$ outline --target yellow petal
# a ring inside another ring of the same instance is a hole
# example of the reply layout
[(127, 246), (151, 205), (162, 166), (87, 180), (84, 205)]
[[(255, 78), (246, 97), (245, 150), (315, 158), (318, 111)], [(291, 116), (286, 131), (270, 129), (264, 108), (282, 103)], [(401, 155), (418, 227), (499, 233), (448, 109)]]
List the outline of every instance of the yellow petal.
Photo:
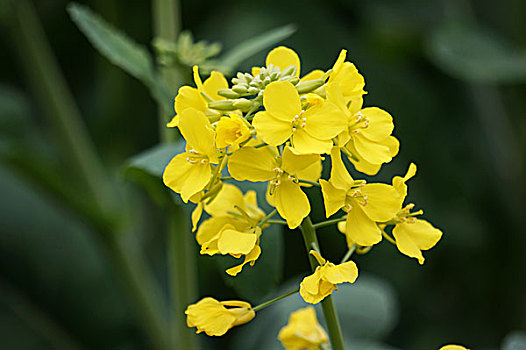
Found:
[(321, 159), (320, 155), (314, 154), (298, 154), (294, 153), (290, 147), (286, 146), (283, 151), (281, 169), (290, 174), (296, 174), (300, 173), (314, 164), (320, 163)]
[(348, 158), (357, 170), (368, 175), (373, 175), (377, 174), (383, 164), (375, 164), (367, 162), (365, 159), (357, 157), (358, 153), (354, 147), (353, 142), (348, 142), (344, 147), (352, 154), (356, 156)]
[(319, 265), (324, 265), (326, 262), (326, 260), (322, 257), (320, 253), (314, 250), (310, 250), (309, 253), (310, 254), (315, 257)]
[(327, 218), (333, 215), (345, 205), (346, 195), (346, 191), (337, 188), (332, 185), (332, 183), (324, 180), (320, 180), (320, 182), (324, 203), (326, 216)]
[(195, 65), (192, 67), (194, 83), (199, 91), (202, 91), (203, 87), (203, 84), (199, 74), (199, 69), (197, 65)]
[(176, 192), (180, 194), (185, 204), (189, 199), (191, 197), (205, 188), (209, 181), (211, 176), (211, 169), (209, 164), (202, 164), (199, 162), (195, 164), (192, 164), (187, 161), (189, 154), (186, 152), (175, 156), (166, 167), (163, 174), (163, 180), (164, 184)]
[(229, 254), (233, 255), (242, 254), (248, 254), (254, 247), (256, 243), (257, 238), (256, 234), (252, 233), (239, 232), (232, 226), (226, 226), (221, 233), (218, 242), (218, 248), (220, 253), (224, 255)]
[(282, 46), (280, 46), (275, 48), (269, 52), (266, 58), (266, 65), (267, 67), (271, 64), (280, 68), (281, 71), (290, 66), (294, 66), (297, 68), (296, 72), (296, 76), (299, 76), (300, 72), (300, 60), (296, 52), (289, 48)]
[(319, 283), (321, 278), (320, 271), (321, 267), (317, 267), (312, 275), (310, 275), (304, 278), (300, 284), (300, 295), (303, 288), (303, 291), (312, 294), (317, 294), (319, 290)]
[(197, 227), (197, 225), (201, 217), (203, 210), (203, 203), (201, 202), (199, 202), (196, 206), (191, 215), (192, 227), (192, 232), (196, 231)]
[(320, 345), (328, 342), (328, 337), (323, 328), (319, 325), (314, 308), (312, 306), (300, 309), (294, 312), (290, 315), (288, 324), (279, 331), (278, 339), (287, 350), (308, 349), (319, 349)]
[(393, 119), (391, 115), (385, 111), (379, 108), (375, 107), (369, 107), (361, 110), (362, 115), (369, 120), (367, 128), (361, 129), (361, 133), (370, 140), (380, 142), (382, 141), (391, 134), (394, 128)]
[(325, 73), (325, 72), (319, 69), (315, 69), (304, 76), (299, 80), (303, 81), (314, 80), (321, 79), (321, 78)]
[[(232, 224), (233, 218), (225, 216), (220, 217), (213, 217), (203, 221), (199, 227), (196, 235), (196, 239), (199, 245), (203, 245), (219, 238), (219, 234), (221, 230), (224, 226), (228, 224)], [(212, 253), (208, 255), (213, 255)]]
[(217, 163), (217, 151), (215, 147), (214, 132), (210, 126), (210, 124), (204, 113), (193, 108), (188, 108), (181, 112), (180, 115), (179, 129), (187, 143), (186, 148), (188, 150), (192, 149), (198, 151), (200, 154), (208, 156), (210, 162)]
[(310, 212), (310, 204), (308, 198), (298, 185), (285, 177), (281, 177), (281, 183), (276, 187), (272, 196), (274, 205), (278, 211), (278, 212), (287, 222), (289, 228), (293, 229), (299, 226), (302, 221)]
[(228, 310), (216, 300), (212, 298), (205, 298), (195, 304), (188, 306), (185, 312), (187, 316), (187, 325), (190, 327), (197, 327), (197, 333), (204, 332), (210, 336), (222, 336), (231, 328), (236, 320), (236, 317)]
[(452, 344), (448, 345), (446, 345), (440, 348), (439, 350), (469, 350), (469, 349), (464, 347), (464, 346)]
[(272, 170), (278, 166), (275, 155), (272, 149), (268, 147), (259, 148), (243, 147), (234, 153), (228, 160), (228, 169), (231, 176), (237, 180), (242, 181), (246, 180), (253, 181), (268, 181), (275, 177), (275, 172)]
[(382, 234), (376, 223), (367, 216), (362, 210), (360, 205), (355, 205), (348, 213), (346, 223), (346, 234), (349, 238), (351, 240), (362, 246), (371, 246), (378, 243), (382, 240)]
[(330, 267), (326, 269), (325, 273), (324, 278), (331, 283), (335, 284), (346, 283), (344, 282), (353, 283), (357, 279), (358, 275), (358, 269), (356, 265), (353, 261), (348, 261), (348, 262)]
[(227, 213), (235, 211), (235, 206), (244, 207), (244, 203), (243, 194), (239, 188), (233, 184), (229, 184), (225, 183), (219, 192), (214, 200), (210, 203), (205, 205), (205, 211), (213, 216), (225, 216), (230, 215)]
[[(322, 166), (321, 159), (318, 159), (310, 165), (300, 170), (296, 171), (296, 176), (300, 179), (302, 179), (312, 181), (318, 181), (318, 180), (321, 176), (322, 170)], [(306, 187), (310, 187), (311, 185), (306, 184), (302, 183), (301, 186)]]
[(228, 88), (228, 83), (226, 79), (222, 73), (216, 71), (212, 71), (209, 78), (204, 81), (202, 88), (204, 93), (205, 93), (214, 100), (222, 100), (225, 98), (217, 94), (218, 89), (224, 89)]
[(232, 113), (227, 117), (221, 117), (215, 128), (216, 134), (216, 144), (218, 148), (224, 148), (231, 145), (238, 145), (242, 142), (246, 140), (250, 137), (250, 124), (243, 118), (237, 115)]
[(241, 272), (243, 267), (248, 263), (252, 266), (254, 263), (259, 257), (261, 253), (261, 249), (260, 246), (256, 245), (245, 257), (244, 262), (241, 264), (233, 267), (226, 270), (226, 273), (234, 277)]
[(273, 146), (277, 146), (282, 144), (288, 140), (292, 134), (292, 124), (290, 120), (286, 121), (277, 118), (272, 114), (265, 111), (256, 113), (254, 118), (252, 124), (256, 130), (258, 137), (262, 139), (266, 143)]
[(357, 153), (356, 154), (359, 158), (363, 159), (368, 162), (374, 164), (380, 164), (390, 162), (392, 159), (390, 150), (388, 146), (376, 141), (372, 141), (360, 134), (352, 136), (352, 141), (354, 144), (355, 149)]
[(178, 127), (179, 123), (179, 117), (180, 116), (176, 115), (171, 119), (172, 120), (165, 125), (170, 128)]
[(342, 114), (346, 115), (347, 121), (350, 116), (349, 109), (348, 111), (347, 105), (338, 83), (331, 83), (326, 85), (326, 92), (327, 100), (334, 104)]
[(396, 241), (396, 245), (400, 252), (408, 256), (418, 259), (420, 264), (424, 264), (424, 258), (420, 250), (427, 250), (433, 248), (440, 239), (442, 235), (441, 231), (433, 227), (431, 224), (424, 220), (418, 219), (412, 223), (408, 222), (403, 222), (396, 225), (393, 229), (393, 235)]
[(326, 102), (319, 105), (307, 109), (302, 116), (302, 117), (306, 118), (306, 123), (304, 129), (310, 136), (323, 140), (327, 140), (335, 137), (347, 128), (348, 120), (347, 115), (341, 112), (336, 105), (330, 102)]
[(341, 158), (341, 153), (339, 147), (333, 147), (331, 151), (331, 174), (330, 181), (333, 186), (341, 190), (348, 191), (353, 183), (353, 179), (348, 172)]
[(178, 91), (178, 93), (174, 101), (174, 109), (177, 114), (188, 108), (193, 108), (201, 111), (205, 113), (207, 109), (207, 104), (203, 97), (200, 94), (198, 90), (189, 86), (182, 86)]
[(287, 122), (291, 122), (293, 118), (301, 112), (301, 105), (298, 93), (294, 85), (287, 81), (277, 81), (269, 84), (265, 89), (263, 95), (263, 103), (265, 110), (276, 118)]
[(362, 193), (367, 197), (367, 204), (361, 207), (368, 217), (374, 221), (379, 222), (387, 221), (393, 218), (401, 208), (403, 199), (393, 186), (380, 183), (375, 183), (371, 184), (367, 184), (361, 188)]
[(401, 196), (405, 197), (407, 194), (407, 186), (405, 182), (416, 175), (417, 168), (415, 164), (411, 163), (404, 177), (397, 176), (393, 177), (392, 184), (393, 182), (393, 187), (399, 192)]
[(304, 129), (300, 128), (293, 133), (291, 138), (291, 142), (296, 152), (300, 154), (320, 154), (329, 153), (334, 143), (329, 139), (325, 140), (321, 140), (312, 136), (307, 133)]

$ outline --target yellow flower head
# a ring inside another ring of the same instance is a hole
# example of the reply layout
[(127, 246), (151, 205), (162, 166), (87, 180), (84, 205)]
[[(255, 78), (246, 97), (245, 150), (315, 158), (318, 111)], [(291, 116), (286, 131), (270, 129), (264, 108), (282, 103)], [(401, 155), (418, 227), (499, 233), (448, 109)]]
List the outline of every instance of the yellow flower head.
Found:
[(324, 100), (320, 97), (313, 94), (307, 97), (303, 106), (299, 95), (293, 84), (287, 81), (277, 81), (269, 84), (265, 89), (263, 95), (263, 104), (266, 110), (257, 113), (253, 121), (253, 125), (262, 140), (272, 146), (278, 146), (290, 139), (292, 146), (296, 152), (304, 154), (314, 153), (318, 154), (329, 153), (333, 143), (332, 139), (342, 132), (347, 127), (347, 119), (333, 103)]
[(362, 108), (362, 100), (348, 105), (338, 86), (337, 82), (327, 86), (327, 99), (337, 106), (341, 113), (346, 115), (348, 123), (346, 128), (338, 137), (339, 144), (344, 147), (351, 156), (349, 158), (357, 170), (370, 175), (376, 174), (379, 170), (382, 164), (390, 162), (394, 156), (398, 153), (399, 143), (395, 137), (391, 136), (394, 126), (392, 117), (385, 111), (376, 107), (372, 107)]
[[(415, 205), (409, 204), (400, 210), (396, 218), (398, 222), (393, 229), (392, 233), (399, 251), (403, 254), (417, 259), (420, 264), (423, 264), (425, 259), (422, 254), (422, 250), (428, 250), (435, 246), (442, 237), (442, 232), (426, 221), (415, 217), (415, 215), (419, 215), (423, 213), (421, 210), (413, 213), (411, 211)], [(416, 174), (416, 165), (411, 163), (405, 177), (393, 177), (393, 185), (405, 200), (407, 193), (407, 186), (405, 182), (411, 178)]]
[(206, 297), (195, 304), (189, 305), (185, 312), (187, 316), (187, 323), (188, 327), (197, 327), (196, 333), (204, 332), (210, 336), (222, 336), (232, 327), (244, 324), (250, 321), (255, 317), (255, 313), (249, 303), (241, 301), (224, 301), (220, 302), (210, 297)]
[(250, 147), (244, 147), (237, 151), (229, 158), (228, 169), (233, 178), (240, 181), (269, 181), (269, 194), (266, 198), (269, 202), (287, 222), (290, 228), (296, 228), (310, 212), (310, 202), (300, 186), (299, 179), (317, 181), (321, 174), (321, 157), (315, 154), (305, 155), (294, 154), (290, 147), (286, 146), (281, 157), (275, 148), (271, 147), (256, 148)]
[(438, 350), (469, 350), (469, 349), (465, 347), (460, 345), (450, 344), (448, 345), (443, 346)]
[(318, 322), (314, 307), (311, 306), (297, 310), (290, 315), (288, 324), (279, 331), (278, 338), (286, 350), (303, 350), (301, 349), (314, 350), (321, 349), (321, 344), (327, 344), (328, 340), (327, 334)]
[(236, 114), (232, 113), (227, 117), (221, 117), (215, 129), (216, 133), (216, 144), (218, 148), (224, 148), (230, 146), (238, 147), (240, 143), (246, 140), (250, 137), (250, 124), (243, 118)]
[(203, 83), (199, 75), (198, 68), (196, 64), (193, 69), (194, 82), (197, 88), (195, 88), (188, 86), (183, 86), (180, 88), (174, 101), (174, 107), (176, 114), (173, 118), (167, 125), (167, 127), (175, 127), (179, 126), (180, 119), (180, 115), (186, 108), (193, 108), (204, 113), (208, 116), (219, 116), (218, 112), (208, 108), (207, 100), (203, 97), (202, 93), (208, 96), (211, 100), (215, 101), (225, 99), (216, 93), (218, 90), (228, 88), (228, 83), (223, 74), (215, 71), (212, 71), (209, 77)]
[(247, 264), (253, 265), (261, 253), (261, 249), (259, 245), (259, 239), (262, 231), (261, 227), (257, 226), (259, 222), (266, 214), (257, 206), (256, 192), (252, 191), (248, 191), (244, 196), (236, 186), (229, 184), (225, 184), (217, 196), (211, 203), (204, 206), (204, 208), (212, 217), (204, 221), (199, 227), (196, 237), (197, 242), (201, 245), (201, 254), (213, 255), (217, 254), (230, 255), (236, 258), (244, 257), (244, 262), (237, 266), (231, 268), (226, 271), (229, 275), (236, 276), (242, 269)]
[(378, 183), (367, 184), (362, 180), (355, 181), (350, 176), (342, 161), (339, 147), (334, 147), (331, 152), (331, 177), (329, 181), (320, 180), (327, 218), (341, 209), (347, 212), (346, 235), (347, 239), (362, 246), (371, 246), (381, 241), (382, 233), (376, 223), (387, 221), (394, 217), (400, 208), (403, 198), (394, 187), (386, 184)]
[(318, 252), (311, 250), (310, 252), (317, 260), (320, 266), (318, 266), (313, 274), (304, 278), (300, 285), (300, 294), (306, 303), (316, 304), (321, 301), (335, 290), (338, 289), (337, 284), (346, 283), (353, 283), (358, 276), (358, 270), (356, 265), (353, 261), (349, 261), (342, 264), (336, 265), (324, 259)]
[[(296, 71), (295, 75), (299, 77), (301, 65), (299, 57), (295, 51), (291, 49), (284, 46), (280, 46), (271, 50), (267, 55), (265, 63), (266, 63), (266, 67), (272, 66), (277, 67), (282, 71), (291, 66), (295, 67)], [(253, 67), (251, 72), (253, 76), (255, 76), (260, 73), (261, 67)]]
[(193, 196), (205, 189), (210, 180), (212, 172), (212, 168), (211, 164), (218, 164), (218, 159), (217, 150), (215, 146), (214, 137), (214, 132), (209, 122), (204, 113), (193, 108), (187, 108), (181, 113), (179, 126), (181, 133), (186, 141), (186, 152), (180, 154), (174, 157), (166, 167), (163, 176), (163, 180), (164, 184), (176, 192), (181, 194), (183, 201), (186, 202)]
[(366, 93), (363, 89), (365, 85), (364, 77), (359, 73), (355, 65), (345, 60), (347, 55), (347, 50), (342, 50), (332, 68), (332, 72), (329, 77), (328, 83), (337, 83), (342, 93), (346, 103), (361, 103), (362, 97)]

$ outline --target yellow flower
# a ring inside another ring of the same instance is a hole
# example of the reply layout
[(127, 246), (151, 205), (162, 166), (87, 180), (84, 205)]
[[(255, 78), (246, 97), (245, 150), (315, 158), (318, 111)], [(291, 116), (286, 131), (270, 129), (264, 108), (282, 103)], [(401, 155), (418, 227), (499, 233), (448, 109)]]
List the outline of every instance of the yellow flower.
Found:
[(347, 103), (351, 102), (351, 104), (357, 103), (361, 104), (362, 96), (367, 93), (363, 89), (365, 85), (364, 77), (360, 74), (353, 63), (345, 61), (347, 53), (346, 49), (341, 51), (338, 58), (332, 68), (332, 72), (329, 77), (328, 84), (333, 83), (337, 83), (347, 104)]
[(218, 159), (217, 150), (215, 146), (214, 137), (214, 132), (211, 127), (209, 122), (204, 113), (193, 108), (187, 108), (181, 113), (179, 126), (181, 133), (186, 141), (186, 152), (180, 154), (174, 157), (166, 167), (163, 176), (163, 180), (164, 184), (176, 192), (181, 194), (182, 199), (186, 203), (193, 196), (205, 189), (210, 180), (212, 172), (212, 164), (218, 164)]
[(276, 208), (278, 212), (287, 222), (291, 229), (298, 227), (301, 222), (310, 212), (310, 204), (307, 197), (300, 187), (299, 179), (317, 181), (321, 174), (321, 157), (315, 154), (305, 155), (295, 155), (287, 145), (281, 157), (273, 147), (256, 148), (250, 147), (244, 147), (237, 151), (229, 158), (228, 169), (233, 178), (240, 181), (269, 181), (267, 200)]
[(447, 345), (443, 346), (438, 350), (469, 350), (469, 349), (464, 347), (464, 346), (452, 344)]
[(218, 89), (228, 89), (228, 83), (224, 75), (216, 71), (212, 71), (209, 77), (203, 83), (200, 78), (197, 64), (193, 68), (193, 76), (197, 89), (189, 86), (183, 86), (179, 89), (174, 101), (174, 107), (176, 114), (167, 125), (167, 127), (175, 127), (179, 126), (179, 116), (186, 108), (193, 108), (202, 112), (209, 116), (219, 116), (218, 112), (208, 108), (207, 100), (203, 96), (201, 93), (204, 93), (214, 101), (223, 100), (224, 98), (217, 94)]
[(241, 301), (224, 301), (220, 302), (210, 297), (206, 297), (195, 304), (189, 305), (185, 312), (187, 316), (187, 323), (188, 327), (197, 327), (196, 333), (204, 332), (210, 336), (222, 336), (232, 327), (244, 324), (250, 321), (255, 317), (255, 313), (249, 303)]
[(310, 252), (317, 260), (320, 266), (318, 266), (313, 274), (304, 278), (300, 285), (300, 294), (306, 303), (316, 304), (321, 301), (335, 290), (338, 289), (337, 284), (346, 283), (353, 283), (358, 276), (358, 270), (356, 265), (353, 261), (349, 261), (342, 264), (336, 265), (324, 259), (318, 252), (311, 250)]
[(325, 331), (318, 322), (314, 307), (311, 306), (297, 310), (290, 315), (288, 324), (279, 331), (278, 339), (287, 350), (303, 350), (301, 349), (314, 350), (321, 349), (321, 344), (327, 344), (328, 340), (328, 337)]
[[(268, 68), (271, 64), (275, 67), (279, 67), (281, 72), (287, 68), (287, 67), (292, 66), (296, 67), (296, 76), (299, 76), (301, 66), (299, 57), (295, 51), (291, 49), (284, 46), (280, 46), (273, 49), (267, 54), (266, 61), (266, 65)], [(255, 76), (260, 73), (260, 67), (253, 67), (251, 72), (253, 76)]]
[[(392, 233), (399, 251), (403, 254), (418, 260), (421, 265), (425, 260), (422, 254), (422, 250), (428, 250), (435, 246), (442, 237), (442, 232), (438, 229), (434, 227), (428, 222), (424, 220), (414, 217), (424, 212), (420, 211), (413, 213), (410, 212), (414, 205), (410, 204), (400, 210), (396, 218), (398, 222), (393, 229)], [(416, 174), (416, 165), (411, 163), (407, 172), (403, 178), (398, 176), (393, 178), (393, 185), (405, 200), (407, 193), (407, 186), (405, 182), (411, 178)]]
[(236, 258), (244, 257), (243, 263), (226, 270), (229, 275), (236, 276), (246, 264), (254, 265), (261, 252), (259, 241), (262, 229), (257, 223), (266, 215), (257, 205), (257, 199), (255, 191), (249, 191), (244, 195), (236, 186), (229, 184), (224, 184), (218, 195), (211, 203), (203, 207), (212, 217), (204, 221), (200, 226), (196, 235), (196, 240), (201, 246), (201, 254), (216, 255), (214, 254), (230, 255)]
[(395, 137), (391, 136), (394, 126), (391, 115), (382, 109), (375, 107), (362, 108), (362, 99), (352, 104), (348, 105), (336, 83), (326, 87), (328, 100), (338, 107), (342, 114), (346, 115), (348, 122), (347, 127), (338, 137), (340, 145), (344, 147), (351, 156), (349, 158), (357, 170), (370, 175), (376, 174), (379, 170), (382, 164), (390, 162), (394, 156), (398, 153), (399, 143)]
[(277, 81), (269, 84), (265, 89), (263, 95), (263, 103), (265, 111), (258, 112), (254, 118), (253, 123), (259, 137), (265, 142), (273, 146), (277, 146), (286, 142), (290, 138), (292, 146), (296, 152), (304, 154), (313, 153), (320, 154), (329, 153), (333, 143), (332, 139), (342, 132), (347, 127), (347, 118), (330, 102), (324, 100), (317, 95), (311, 94), (307, 95), (306, 102), (303, 107), (299, 95), (294, 85), (287, 81)]
[(388, 221), (394, 217), (400, 208), (403, 198), (394, 187), (386, 184), (378, 183), (366, 184), (364, 180), (353, 181), (342, 161), (339, 147), (334, 147), (331, 152), (331, 177), (329, 181), (320, 180), (324, 201), (326, 216), (329, 217), (341, 209), (347, 212), (346, 229), (346, 236), (348, 240), (363, 246), (371, 246), (382, 241), (382, 232), (376, 223)]
[(250, 137), (250, 125), (245, 119), (234, 113), (230, 113), (228, 117), (221, 117), (216, 127), (216, 144), (218, 148), (224, 148), (230, 146), (238, 147), (240, 143), (246, 140)]

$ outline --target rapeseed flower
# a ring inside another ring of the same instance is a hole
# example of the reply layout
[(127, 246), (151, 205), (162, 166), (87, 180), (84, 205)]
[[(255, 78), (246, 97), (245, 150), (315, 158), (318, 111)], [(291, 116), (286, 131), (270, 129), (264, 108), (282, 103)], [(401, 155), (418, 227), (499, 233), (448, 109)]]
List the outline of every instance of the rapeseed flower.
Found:
[(298, 310), (292, 313), (289, 318), (288, 324), (281, 329), (278, 335), (278, 339), (287, 350), (303, 350), (301, 349), (314, 350), (321, 349), (321, 346), (328, 344), (328, 336), (324, 329), (322, 328), (317, 319), (314, 307), (310, 306)]
[(338, 289), (337, 284), (346, 283), (352, 283), (358, 278), (358, 269), (356, 265), (353, 261), (349, 261), (342, 264), (336, 265), (324, 259), (318, 252), (311, 250), (310, 254), (314, 256), (320, 265), (315, 270), (313, 274), (304, 278), (300, 284), (300, 294), (306, 303), (317, 304), (333, 292)]
[(255, 313), (252, 309), (252, 307), (248, 302), (240, 301), (224, 301), (220, 302), (215, 299), (207, 296), (195, 304), (189, 305), (185, 312), (187, 316), (187, 323), (188, 327), (197, 327), (196, 333), (204, 332), (210, 336), (222, 336), (232, 327), (244, 324), (250, 321), (255, 317)]

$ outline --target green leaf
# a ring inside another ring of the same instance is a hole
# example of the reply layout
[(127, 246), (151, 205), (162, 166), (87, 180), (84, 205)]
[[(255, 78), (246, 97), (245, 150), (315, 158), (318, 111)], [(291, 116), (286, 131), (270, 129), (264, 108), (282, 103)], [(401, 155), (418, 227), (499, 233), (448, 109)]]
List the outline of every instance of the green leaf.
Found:
[[(340, 290), (333, 292), (333, 298), (339, 317), (347, 347), (352, 348), (362, 349), (361, 345), (369, 349), (392, 349), (378, 342), (383, 338), (394, 328), (398, 315), (398, 309), (393, 289), (385, 281), (362, 272), (355, 284), (343, 284), (338, 286)], [(233, 349), (281, 349), (277, 337), (280, 329), (287, 324), (290, 314), (298, 309), (310, 306), (310, 304), (305, 303), (298, 293), (277, 302), (260, 313), (246, 327), (242, 332), (236, 332)], [(289, 282), (273, 295), (267, 296), (266, 300), (298, 287), (302, 279), (298, 278)], [(326, 330), (320, 303), (315, 306), (319, 321)]]
[(505, 39), (497, 36), (482, 28), (456, 24), (449, 24), (438, 28), (432, 34), (429, 41), (428, 52), (429, 57), (436, 65), (447, 73), (460, 79), (471, 81), (490, 83), (503, 83), (518, 82), (526, 80), (526, 52), (514, 49)]
[[(283, 259), (284, 247), (283, 236), (284, 226), (273, 224), (263, 230), (260, 240), (260, 246), (262, 251), (254, 266), (245, 265), (241, 273), (234, 277), (228, 275), (225, 270), (233, 266), (240, 264), (243, 260), (225, 256), (215, 256), (211, 259), (215, 259), (220, 269), (220, 273), (226, 284), (232, 287), (238, 294), (242, 298), (249, 300), (254, 303), (261, 301), (263, 297), (274, 291), (280, 283), (283, 269)], [(274, 209), (265, 202), (266, 184), (262, 183), (236, 182), (236, 185), (245, 193), (249, 190), (257, 191), (258, 205), (267, 213)]]
[(85, 6), (75, 3), (70, 3), (67, 9), (73, 21), (84, 34), (95, 48), (112, 63), (125, 71), (145, 84), (150, 90), (153, 97), (171, 114), (170, 101), (172, 96), (156, 73), (151, 55), (145, 47), (134, 42), (123, 33), (105, 21), (98, 15)]
[(124, 177), (136, 183), (145, 189), (154, 201), (159, 204), (162, 204), (169, 200), (169, 192), (162, 182), (162, 175), (166, 166), (175, 155), (184, 151), (184, 142), (180, 141), (172, 144), (160, 144), (136, 155), (126, 162), (123, 171)]
[(232, 71), (242, 62), (248, 58), (276, 44), (292, 35), (296, 30), (296, 25), (289, 24), (269, 31), (242, 42), (224, 54), (222, 56), (219, 60), (219, 65), (224, 66), (227, 70)]

